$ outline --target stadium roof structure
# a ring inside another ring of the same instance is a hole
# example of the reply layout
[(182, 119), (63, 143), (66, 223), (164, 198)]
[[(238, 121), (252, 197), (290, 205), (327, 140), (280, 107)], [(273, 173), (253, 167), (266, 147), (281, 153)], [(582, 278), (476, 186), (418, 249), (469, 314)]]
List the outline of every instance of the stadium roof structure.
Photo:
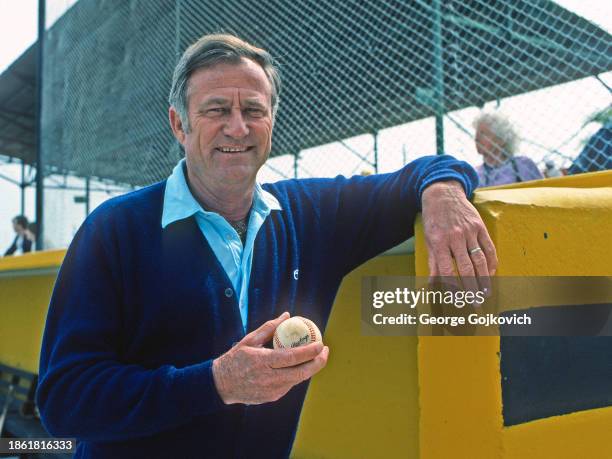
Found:
[[(118, 13), (128, 2), (97, 2), (80, 0), (48, 31), (45, 46), (53, 65), (48, 81), (51, 97), (43, 96), (46, 123), (43, 127), (45, 165), (80, 176), (93, 176), (138, 186), (163, 178), (175, 162), (163, 159), (158, 168), (146, 175), (143, 170), (151, 159), (164, 156), (172, 139), (163, 109), (176, 53), (205, 32), (219, 30), (239, 30), (242, 36), (279, 55), (283, 77), (283, 94), (275, 131), (272, 155), (297, 154), (300, 150), (436, 115), (440, 110), (439, 94), (444, 94), (442, 112), (446, 112), (598, 74), (612, 70), (612, 36), (600, 28), (549, 0), (535, 0), (528, 2), (510, 0), (449, 2), (436, 21), (435, 0), (423, 1), (390, 0), (363, 4), (354, 1), (313, 3), (299, 0), (288, 15), (307, 7), (310, 14), (302, 16), (299, 28), (289, 16), (265, 14), (246, 28), (238, 13), (232, 16), (228, 11), (253, 8), (241, 0), (234, 0), (228, 9), (202, 8), (202, 2), (184, 0), (180, 9), (166, 1), (150, 1), (145, 11), (126, 10), (124, 18)], [(35, 86), (36, 48), (34, 44), (0, 76), (0, 153), (33, 164), (35, 156)], [(123, 73), (156, 79), (152, 85), (141, 80), (117, 77)], [(95, 97), (89, 109), (77, 101), (79, 97)], [(143, 118), (141, 106), (162, 113)], [(132, 127), (144, 127), (138, 135), (129, 132)], [(91, 66), (105, 67), (101, 72), (91, 72)], [(85, 159), (77, 157), (84, 151), (91, 155)], [(150, 48), (140, 51), (141, 43), (148, 43)], [(61, 52), (69, 53), (69, 59), (63, 59)], [(68, 35), (72, 43), (62, 45)], [(152, 56), (156, 49), (164, 55)], [(164, 44), (162, 36), (173, 42)]]
[(6, 156), (22, 160), (27, 164), (34, 165), (36, 158), (36, 61), (37, 44), (30, 47), (0, 75), (0, 154)]

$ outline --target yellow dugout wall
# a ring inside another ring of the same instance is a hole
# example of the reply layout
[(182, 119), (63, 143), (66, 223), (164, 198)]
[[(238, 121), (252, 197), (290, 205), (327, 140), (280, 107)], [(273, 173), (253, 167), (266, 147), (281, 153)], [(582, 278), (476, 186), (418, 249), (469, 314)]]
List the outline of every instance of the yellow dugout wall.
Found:
[[(343, 281), (324, 339), (330, 346), (330, 360), (327, 368), (313, 380), (306, 400), (292, 458), (385, 458), (394, 457), (427, 459), (566, 458), (612, 458), (612, 447), (608, 440), (612, 408), (592, 409), (503, 427), (499, 337), (395, 337), (361, 337), (359, 324), (360, 280), (361, 276), (404, 275), (412, 273), (410, 256), (391, 257), (381, 256), (354, 271)], [(475, 192), (474, 203), (483, 218), (497, 249), (500, 262), (497, 274), (503, 276), (612, 276), (612, 171), (608, 171), (483, 189)], [(415, 275), (428, 275), (427, 254), (422, 227), (419, 221), (416, 228)], [(383, 403), (379, 400), (381, 392), (387, 395)], [(375, 377), (374, 386), (366, 381)]]
[(25, 370), (32, 373), (37, 373), (42, 339), (47, 310), (53, 286), (60, 266), (65, 254), (65, 249), (26, 254), (21, 256), (0, 258), (0, 363)]
[[(610, 407), (583, 411), (541, 419), (509, 427), (503, 427), (500, 370), (500, 337), (420, 337), (418, 354), (421, 413), (420, 426), (420, 458), (573, 458), (582, 457), (597, 458), (612, 457), (612, 446), (608, 440), (612, 411)], [(612, 171), (479, 190), (474, 197), (474, 203), (486, 223), (498, 251), (499, 264), (497, 276), (608, 276), (612, 274)], [(427, 273), (427, 255), (422, 227), (418, 226), (416, 241), (416, 269), (418, 276)]]

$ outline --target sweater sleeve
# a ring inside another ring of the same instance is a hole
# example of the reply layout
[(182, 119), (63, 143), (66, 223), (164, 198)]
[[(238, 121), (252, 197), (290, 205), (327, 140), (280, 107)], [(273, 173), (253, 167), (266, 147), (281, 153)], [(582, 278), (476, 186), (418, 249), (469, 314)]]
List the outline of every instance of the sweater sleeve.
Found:
[(68, 250), (53, 291), (45, 327), (40, 358), (39, 381), (36, 398), (43, 424), (50, 434), (59, 437), (73, 437), (87, 441), (117, 441), (150, 435), (181, 425), (195, 416), (221, 409), (224, 405), (217, 393), (212, 374), (212, 360), (182, 368), (167, 365), (151, 369), (121, 361), (122, 325), (122, 291), (117, 253), (112, 256), (107, 242), (110, 224), (107, 218), (92, 219), (95, 211), (79, 230)]
[(323, 198), (328, 201), (324, 207), (333, 212), (333, 217), (328, 220), (333, 229), (330, 248), (335, 260), (344, 260), (343, 274), (347, 273), (367, 260), (414, 235), (414, 221), (421, 208), (421, 196), (426, 187), (436, 182), (454, 180), (461, 183), (468, 199), (478, 184), (478, 176), (471, 166), (448, 155), (422, 157), (410, 163), (395, 173), (374, 175), (365, 177), (357, 176), (348, 179), (341, 177), (336, 178), (336, 186), (333, 192)]

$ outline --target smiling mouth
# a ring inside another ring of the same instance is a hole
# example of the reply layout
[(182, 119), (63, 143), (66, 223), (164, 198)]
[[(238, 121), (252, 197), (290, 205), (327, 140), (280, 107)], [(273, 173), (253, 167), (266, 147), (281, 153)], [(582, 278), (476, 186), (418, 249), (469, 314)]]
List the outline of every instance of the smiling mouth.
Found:
[(239, 146), (234, 147), (219, 147), (215, 148), (215, 150), (221, 153), (229, 154), (244, 153), (251, 151), (254, 147), (250, 146)]

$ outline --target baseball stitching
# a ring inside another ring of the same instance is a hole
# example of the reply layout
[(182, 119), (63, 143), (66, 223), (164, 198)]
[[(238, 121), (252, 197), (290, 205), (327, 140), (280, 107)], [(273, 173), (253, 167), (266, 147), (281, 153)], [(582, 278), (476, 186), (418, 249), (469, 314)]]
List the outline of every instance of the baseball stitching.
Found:
[(316, 333), (310, 321), (302, 317), (300, 317), (300, 320), (304, 323), (305, 323), (309, 331), (310, 335), (311, 343), (316, 341)]
[(277, 334), (275, 334), (273, 338), (274, 338), (274, 341), (278, 348), (284, 348), (284, 347), (280, 341), (280, 340)]

